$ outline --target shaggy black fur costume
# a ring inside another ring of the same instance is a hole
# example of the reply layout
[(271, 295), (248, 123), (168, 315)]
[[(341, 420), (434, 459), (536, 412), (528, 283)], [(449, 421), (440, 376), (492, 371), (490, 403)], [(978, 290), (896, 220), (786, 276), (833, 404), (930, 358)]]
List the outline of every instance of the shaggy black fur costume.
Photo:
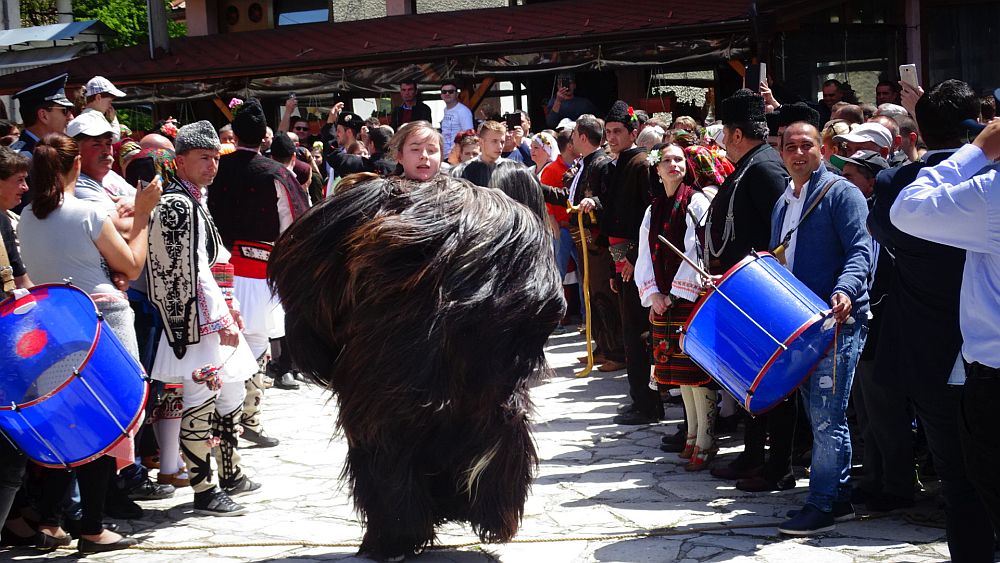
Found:
[(277, 242), (268, 267), (269, 280), (285, 308), (287, 339), (297, 365), (333, 389), (340, 401), (339, 422), (350, 447), (344, 472), (351, 482), (355, 506), (367, 523), (361, 552), (374, 557), (391, 558), (418, 553), (435, 540), (434, 527), (447, 521), (467, 521), (483, 542), (506, 542), (516, 535), (537, 460), (529, 425), (529, 386), (545, 366), (543, 345), (564, 313), (565, 303), (547, 228), (536, 215), (498, 190), (473, 186), (463, 180), (442, 177), (420, 184), (394, 178), (362, 182), (320, 203), (290, 227)]

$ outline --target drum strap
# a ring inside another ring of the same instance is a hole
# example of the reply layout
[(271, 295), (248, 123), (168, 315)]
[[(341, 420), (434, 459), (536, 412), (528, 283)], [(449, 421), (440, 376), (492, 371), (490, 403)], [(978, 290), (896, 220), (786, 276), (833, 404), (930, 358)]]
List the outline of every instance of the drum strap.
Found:
[(0, 300), (8, 294), (12, 293), (15, 288), (15, 281), (13, 275), (13, 270), (11, 266), (2, 235), (0, 235)]
[(798, 222), (787, 232), (778, 246), (774, 248), (771, 252), (779, 261), (782, 265), (786, 264), (784, 253), (787, 246), (790, 241), (792, 236), (795, 232), (818, 205), (833, 186), (840, 178), (836, 178), (829, 181), (822, 189), (819, 194), (801, 216)]

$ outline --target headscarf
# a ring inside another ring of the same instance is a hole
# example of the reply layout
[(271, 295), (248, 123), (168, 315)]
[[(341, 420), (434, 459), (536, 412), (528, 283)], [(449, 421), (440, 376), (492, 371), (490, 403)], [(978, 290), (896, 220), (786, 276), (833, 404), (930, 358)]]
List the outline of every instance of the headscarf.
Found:
[(706, 147), (701, 145), (693, 145), (683, 148), (686, 159), (687, 171), (684, 182), (699, 189), (703, 189), (712, 186), (721, 186), (728, 174), (723, 168), (719, 157)]
[(535, 134), (531, 138), (531, 144), (537, 144), (547, 152), (549, 162), (555, 161), (560, 155), (556, 139), (548, 133), (543, 132)]

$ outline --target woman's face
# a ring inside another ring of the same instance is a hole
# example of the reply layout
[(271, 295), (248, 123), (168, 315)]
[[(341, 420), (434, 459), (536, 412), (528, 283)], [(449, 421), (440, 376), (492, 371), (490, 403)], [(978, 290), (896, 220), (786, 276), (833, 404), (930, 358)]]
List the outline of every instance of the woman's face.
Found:
[(670, 145), (663, 149), (663, 156), (661, 161), (657, 166), (657, 173), (665, 185), (672, 185), (679, 184), (683, 179), (686, 173), (686, 162), (683, 150), (679, 147), (674, 145)]
[(530, 146), (530, 153), (533, 161), (537, 164), (543, 164), (549, 162), (549, 156), (545, 149), (537, 142), (532, 142)]
[(26, 181), (28, 172), (18, 172), (5, 179), (0, 179), (0, 211), (6, 211), (15, 207), (20, 203), (22, 195), (29, 190)]
[(425, 181), (437, 175), (441, 165), (441, 148), (438, 138), (431, 131), (424, 129), (417, 129), (406, 138), (400, 151), (399, 163), (403, 168), (404, 176), (412, 180)]

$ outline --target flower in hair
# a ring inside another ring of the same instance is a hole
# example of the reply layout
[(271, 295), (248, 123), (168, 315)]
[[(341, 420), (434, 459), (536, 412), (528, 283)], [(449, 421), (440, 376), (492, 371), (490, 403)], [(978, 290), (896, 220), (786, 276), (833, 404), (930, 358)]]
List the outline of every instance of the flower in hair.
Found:
[(658, 165), (663, 159), (664, 151), (658, 150), (652, 150), (647, 154), (646, 161), (649, 166), (654, 167)]
[(235, 97), (230, 100), (228, 105), (229, 109), (235, 114), (241, 109), (244, 103), (244, 100)]

